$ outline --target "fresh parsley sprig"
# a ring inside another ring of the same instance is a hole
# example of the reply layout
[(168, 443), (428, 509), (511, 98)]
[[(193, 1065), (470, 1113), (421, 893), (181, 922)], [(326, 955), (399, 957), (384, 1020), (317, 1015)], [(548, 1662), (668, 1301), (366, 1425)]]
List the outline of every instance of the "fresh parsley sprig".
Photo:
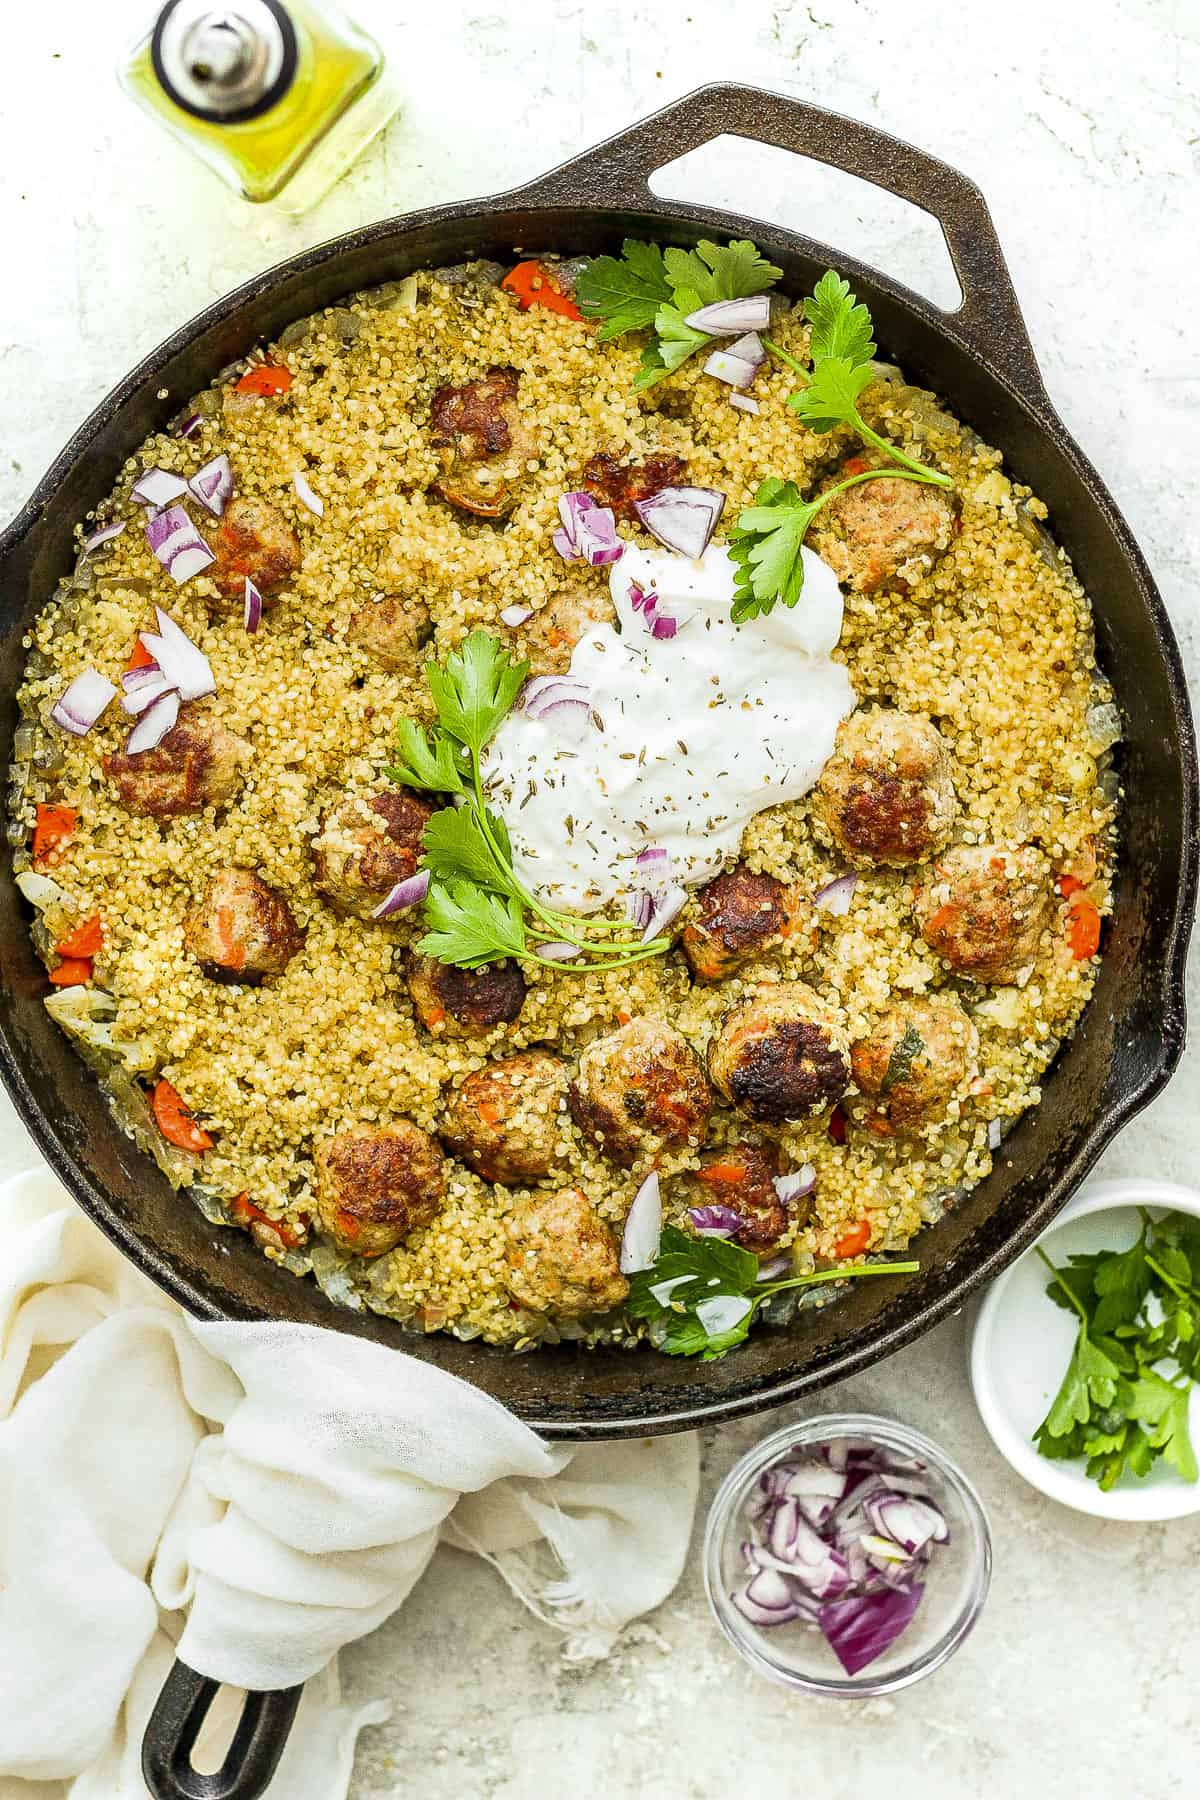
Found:
[(791, 608), (800, 600), (804, 579), (802, 547), (811, 524), (820, 511), (840, 494), (862, 483), (895, 473), (890, 470), (873, 469), (856, 473), (805, 501), (795, 483), (768, 477), (757, 489), (754, 506), (743, 510), (729, 536), (729, 553), (737, 568), (731, 616), (735, 624), (770, 612), (778, 601)]
[(663, 1230), (658, 1255), (652, 1267), (632, 1276), (627, 1309), (632, 1316), (648, 1320), (650, 1341), (667, 1355), (699, 1356), (703, 1361), (715, 1361), (747, 1338), (754, 1316), (764, 1301), (780, 1291), (809, 1287), (855, 1277), (906, 1274), (919, 1269), (917, 1261), (850, 1264), (777, 1281), (759, 1282), (759, 1258), (729, 1241), (713, 1237), (695, 1237), (669, 1224)]
[(1074, 1254), (1059, 1268), (1039, 1248), (1037, 1253), (1052, 1274), (1045, 1291), (1057, 1305), (1076, 1314), (1080, 1321), (1071, 1357), (1056, 1396), (1033, 1437), (1040, 1454), (1053, 1460), (1086, 1458), (1086, 1474), (1108, 1492), (1125, 1473), (1144, 1478), (1161, 1456), (1184, 1480), (1195, 1481), (1200, 1474), (1188, 1427), (1191, 1386), (1200, 1372), (1200, 1222), (1175, 1212), (1156, 1221), (1143, 1211), (1141, 1234), (1127, 1251)]
[(599, 339), (607, 340), (637, 329), (650, 329), (654, 334), (643, 354), (634, 382), (635, 391), (646, 391), (700, 350), (714, 343), (712, 336), (686, 323), (689, 315), (712, 303), (762, 294), (774, 286), (783, 272), (764, 258), (752, 242), (740, 239), (723, 246), (703, 239), (692, 252), (630, 239), (624, 242), (621, 257), (602, 256), (585, 265), (576, 281), (576, 300), (584, 314), (601, 319)]
[[(514, 662), (496, 638), (479, 630), (447, 658), (444, 667), (427, 662), (425, 674), (438, 714), (432, 731), (405, 717), (397, 722), (396, 759), (386, 772), (397, 782), (423, 791), (450, 795), (455, 803), (435, 812), (424, 830), (422, 865), (432, 876), (423, 911), (429, 928), (418, 944), (419, 951), (446, 963), (471, 969), (505, 957), (538, 963), (559, 973), (612, 968), (662, 955), (670, 946), (666, 937), (643, 944), (632, 921), (584, 919), (547, 906), (517, 880), (505, 821), (485, 803), (481, 754), (520, 694), (530, 668), (528, 661)], [(567, 963), (541, 956), (537, 944), (552, 940), (578, 945), (580, 956)]]

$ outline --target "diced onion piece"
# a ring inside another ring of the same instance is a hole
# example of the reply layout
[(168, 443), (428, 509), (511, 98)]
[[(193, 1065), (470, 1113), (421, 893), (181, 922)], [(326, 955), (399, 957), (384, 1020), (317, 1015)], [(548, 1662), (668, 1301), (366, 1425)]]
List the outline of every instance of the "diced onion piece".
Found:
[(677, 884), (670, 884), (653, 897), (651, 914), (642, 932), (641, 941), (646, 943), (659, 936), (674, 919), (687, 903), (688, 897), (686, 889)]
[(324, 511), (324, 502), (311, 486), (303, 470), (296, 470), (293, 475), (293, 484), (296, 494), (304, 505), (317, 516), (322, 516)]
[(177, 585), (200, 573), (215, 560), (214, 554), (196, 530), (184, 508), (173, 504), (147, 521), (145, 529), (150, 548)]
[(559, 501), (560, 528), (553, 535), (552, 544), (566, 560), (584, 560), (591, 566), (606, 566), (616, 562), (624, 553), (625, 545), (616, 532), (614, 514), (610, 509), (599, 506), (590, 494), (584, 491), (573, 491), (562, 496)]
[(63, 729), (75, 736), (84, 736), (91, 730), (117, 693), (117, 688), (96, 670), (88, 668), (76, 676), (51, 708), (50, 717)]
[(696, 1318), (710, 1336), (717, 1336), (735, 1328), (751, 1310), (753, 1302), (744, 1296), (732, 1295), (719, 1295), (696, 1303)]
[(221, 518), (234, 491), (234, 481), (232, 469), (228, 455), (222, 453), (214, 458), (189, 479), (186, 485), (191, 494), (215, 517)]
[(67, 897), (65, 890), (48, 876), (29, 868), (14, 875), (15, 883), (24, 898), (40, 911), (53, 904), (61, 904)]
[(397, 883), (370, 916), (375, 919), (387, 918), (425, 900), (430, 883), (430, 871), (422, 870), (417, 873)]
[(634, 509), (646, 530), (667, 548), (697, 561), (707, 548), (725, 505), (725, 495), (717, 490), (687, 486), (663, 488), (646, 499), (634, 503)]
[(758, 414), (760, 410), (759, 402), (751, 396), (735, 389), (730, 393), (729, 401), (732, 406), (745, 413)]
[(672, 864), (670, 854), (665, 847), (651, 846), (639, 852), (635, 859), (635, 866), (642, 874), (659, 876), (665, 880), (669, 880), (672, 873)]
[(160, 608), (156, 607), (158, 634), (142, 632), (141, 641), (161, 669), (164, 676), (185, 700), (197, 699), (215, 691), (216, 684), (210, 661), (175, 621)]
[(733, 1208), (718, 1204), (688, 1208), (687, 1216), (697, 1235), (727, 1238), (732, 1236), (746, 1224), (745, 1218)]
[(516, 605), (511, 605), (504, 608), (499, 615), (500, 621), (507, 627), (515, 629), (527, 622), (533, 615), (533, 608)]
[(247, 633), (253, 633), (257, 631), (261, 622), (263, 607), (263, 597), (248, 576), (245, 579), (244, 608), (243, 623)]
[(566, 560), (578, 560), (572, 536), (561, 526), (554, 531), (552, 538), (552, 547)]
[(131, 488), (131, 498), (144, 505), (160, 508), (166, 506), (186, 492), (189, 486), (187, 479), (174, 472), (157, 467), (152, 467), (141, 474)]
[(553, 940), (537, 945), (537, 954), (544, 959), (556, 962), (567, 962), (576, 959), (581, 953), (581, 946), (564, 940)]
[(988, 1122), (987, 1135), (987, 1142), (989, 1150), (994, 1151), (1000, 1147), (1003, 1139), (1003, 1129), (1000, 1119), (993, 1119)]
[(193, 411), (182, 420), (178, 427), (178, 434), (184, 438), (189, 438), (196, 434), (203, 426), (203, 416), (198, 412)]
[(773, 1178), (773, 1185), (780, 1200), (786, 1205), (806, 1196), (813, 1191), (816, 1184), (816, 1168), (810, 1163), (805, 1163), (797, 1170)]
[(622, 1273), (631, 1274), (651, 1267), (658, 1255), (662, 1230), (662, 1208), (659, 1178), (657, 1172), (651, 1172), (638, 1189), (626, 1220), (621, 1240), (619, 1264)]
[(764, 329), (770, 323), (771, 299), (768, 293), (714, 302), (687, 315), (685, 322), (693, 328), (713, 336), (735, 336)]
[(539, 718), (548, 710), (565, 701), (580, 703), (590, 708), (592, 690), (585, 684), (567, 676), (537, 676), (528, 681), (522, 691), (520, 702), (522, 708), (532, 717)]
[(710, 354), (704, 365), (704, 372), (736, 390), (745, 390), (751, 385), (757, 372), (757, 366), (725, 349), (719, 349)]
[(82, 548), (85, 556), (106, 542), (110, 541), (123, 533), (129, 521), (123, 520), (96, 529), (84, 538)]
[(858, 875), (852, 872), (835, 879), (821, 888), (815, 896), (815, 906), (835, 916), (843, 916), (849, 912), (852, 900), (858, 881)]
[(858, 1597), (846, 1597), (832, 1601), (821, 1608), (819, 1618), (821, 1631), (848, 1675), (854, 1675), (871, 1663), (895, 1642), (912, 1621), (924, 1591), (922, 1583), (914, 1583), (909, 1587), (880, 1591)]
[(123, 710), (131, 716), (138, 716), (166, 694), (177, 691), (159, 670), (149, 670), (147, 679), (135, 685), (127, 686), (121, 702)]
[(126, 754), (138, 754), (155, 747), (172, 730), (178, 719), (180, 700), (178, 693), (171, 691), (159, 697), (147, 710), (131, 733), (126, 745)]

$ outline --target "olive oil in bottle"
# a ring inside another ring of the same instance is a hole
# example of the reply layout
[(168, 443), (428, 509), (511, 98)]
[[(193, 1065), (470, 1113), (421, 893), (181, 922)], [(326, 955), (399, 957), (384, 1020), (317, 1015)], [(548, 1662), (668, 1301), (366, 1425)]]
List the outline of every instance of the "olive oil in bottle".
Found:
[(383, 56), (376, 42), (325, 0), (167, 0), (150, 32), (137, 44), (118, 72), (125, 90), (249, 201), (276, 201), (283, 211), (299, 215), (317, 202), (394, 115), (398, 104), (383, 76)]

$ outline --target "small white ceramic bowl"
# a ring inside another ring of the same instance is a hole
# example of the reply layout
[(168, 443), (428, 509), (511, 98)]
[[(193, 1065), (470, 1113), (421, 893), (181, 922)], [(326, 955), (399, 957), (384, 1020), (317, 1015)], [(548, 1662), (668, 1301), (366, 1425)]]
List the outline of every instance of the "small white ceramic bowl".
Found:
[[(1066, 1506), (1104, 1518), (1147, 1522), (1200, 1513), (1200, 1483), (1187, 1483), (1160, 1460), (1144, 1480), (1126, 1476), (1107, 1494), (1086, 1476), (1084, 1462), (1051, 1461), (1039, 1455), (1031, 1438), (1063, 1379), (1077, 1330), (1072, 1317), (1051, 1302), (1045, 1292), (1049, 1273), (1031, 1248), (994, 1282), (977, 1307), (971, 1327), (970, 1372), (975, 1399), (987, 1430), (1010, 1465), (1032, 1485)], [(1071, 1253), (1128, 1248), (1140, 1230), (1137, 1208), (1180, 1211), (1200, 1217), (1200, 1192), (1172, 1184), (1136, 1178), (1090, 1182), (1074, 1197), (1038, 1243), (1056, 1265)], [(1200, 1445), (1200, 1386), (1191, 1393), (1190, 1422), (1193, 1441)]]

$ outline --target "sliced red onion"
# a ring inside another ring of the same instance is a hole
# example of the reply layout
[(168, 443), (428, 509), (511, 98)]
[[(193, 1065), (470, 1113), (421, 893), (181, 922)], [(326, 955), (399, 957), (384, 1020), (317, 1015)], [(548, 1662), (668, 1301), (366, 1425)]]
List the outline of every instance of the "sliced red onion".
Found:
[(73, 735), (84, 736), (92, 729), (117, 693), (117, 688), (96, 670), (88, 668), (75, 677), (51, 708), (50, 717), (63, 729)]
[(144, 505), (160, 508), (167, 506), (188, 490), (188, 480), (174, 472), (157, 467), (152, 467), (141, 474), (130, 489), (131, 498)]
[(566, 561), (577, 560), (577, 555), (572, 537), (561, 525), (553, 532), (551, 541), (553, 547)]
[(756, 1277), (756, 1281), (761, 1282), (772, 1281), (785, 1275), (791, 1269), (791, 1259), (785, 1252), (761, 1264)]
[(417, 873), (397, 883), (370, 916), (374, 919), (384, 919), (412, 907), (425, 899), (430, 883), (430, 871), (422, 870)]
[(670, 880), (672, 872), (672, 864), (670, 854), (665, 847), (651, 846), (639, 852), (635, 859), (635, 867), (642, 873), (649, 876), (658, 876), (665, 880)]
[(757, 372), (758, 366), (726, 349), (719, 349), (710, 354), (703, 366), (706, 373), (736, 390), (744, 390), (751, 385)]
[(739, 1295), (718, 1295), (696, 1303), (695, 1310), (697, 1319), (710, 1336), (717, 1336), (733, 1329), (743, 1321), (752, 1308), (753, 1303), (749, 1298)]
[(995, 1152), (1000, 1146), (1003, 1139), (1003, 1131), (1001, 1121), (993, 1118), (988, 1124), (987, 1135), (987, 1143), (990, 1150)]
[(554, 940), (537, 945), (537, 954), (544, 959), (556, 962), (567, 962), (576, 959), (581, 953), (581, 946), (562, 940)]
[(849, 911), (858, 880), (857, 874), (851, 872), (833, 880), (821, 888), (815, 896), (815, 906), (835, 916), (845, 916)]
[(751, 396), (734, 388), (729, 395), (729, 403), (738, 410), (751, 414), (758, 414), (760, 410), (759, 402)]
[(131, 716), (138, 716), (164, 695), (176, 691), (159, 670), (147, 668), (145, 680), (127, 685), (121, 701), (123, 710)]
[(734, 1604), (753, 1625), (772, 1626), (787, 1622), (799, 1616), (800, 1612), (791, 1584), (786, 1577), (771, 1569), (761, 1569), (755, 1573), (745, 1587), (734, 1593)]
[(129, 521), (123, 520), (96, 529), (84, 538), (82, 548), (84, 555), (90, 554), (92, 551), (123, 533)]
[(533, 615), (533, 608), (513, 604), (504, 608), (499, 615), (500, 621), (507, 627), (515, 629), (526, 623)]
[(553, 535), (553, 545), (566, 560), (584, 560), (591, 566), (606, 566), (616, 562), (624, 553), (625, 545), (616, 532), (615, 517), (611, 509), (600, 507), (589, 493), (574, 490), (559, 499), (560, 528)]
[(886, 1492), (871, 1495), (864, 1504), (864, 1512), (877, 1531), (892, 1538), (910, 1555), (924, 1547), (927, 1542), (945, 1542), (948, 1536), (948, 1527), (943, 1514), (928, 1501)]
[(677, 884), (671, 884), (652, 897), (652, 905), (649, 918), (642, 931), (641, 940), (645, 944), (660, 935), (675, 918), (687, 903), (688, 897), (686, 889)]
[(719, 1204), (688, 1208), (687, 1216), (697, 1235), (729, 1238), (744, 1227), (746, 1221), (742, 1214), (732, 1208)]
[(122, 672), (121, 680), (123, 688), (127, 691), (134, 691), (149, 683), (162, 678), (162, 673), (157, 663), (152, 659)]
[(792, 1171), (773, 1178), (773, 1184), (779, 1198), (785, 1205), (790, 1204), (812, 1192), (816, 1184), (816, 1168), (810, 1163), (804, 1163), (798, 1171)]
[(222, 453), (215, 457), (187, 481), (187, 487), (194, 497), (215, 517), (221, 518), (234, 491), (234, 478), (228, 455)]
[(909, 1588), (875, 1592), (871, 1594), (834, 1600), (821, 1608), (819, 1618), (820, 1629), (847, 1674), (854, 1675), (874, 1661), (899, 1638), (911, 1622), (919, 1606), (924, 1590), (923, 1583), (913, 1583)]
[(150, 548), (177, 585), (202, 572), (215, 560), (214, 554), (196, 530), (184, 508), (173, 504), (147, 521), (145, 529)]
[(189, 438), (193, 436), (203, 427), (203, 416), (198, 412), (192, 412), (185, 417), (178, 426), (178, 435), (184, 438)]
[(532, 677), (522, 690), (519, 703), (522, 709), (537, 718), (545, 707), (567, 700), (581, 701), (590, 705), (591, 689), (585, 684), (567, 676), (550, 675)]
[(662, 1209), (659, 1176), (653, 1171), (643, 1181), (636, 1194), (625, 1223), (621, 1241), (619, 1263), (621, 1272), (631, 1274), (651, 1267), (658, 1256), (662, 1230)]
[(303, 470), (296, 470), (293, 475), (293, 486), (298, 497), (308, 510), (318, 516), (322, 516), (324, 511), (324, 502), (311, 486)]
[(245, 579), (244, 608), (243, 621), (245, 630), (249, 633), (256, 633), (261, 623), (263, 608), (263, 597), (247, 575)]
[(735, 336), (764, 329), (770, 323), (771, 299), (768, 293), (711, 303), (686, 316), (685, 322), (693, 328), (713, 336)]
[(656, 614), (649, 626), (651, 636), (657, 640), (669, 640), (674, 638), (678, 629), (678, 621), (670, 615)]
[(175, 621), (160, 608), (156, 607), (158, 633), (141, 632), (141, 641), (172, 687), (176, 688), (183, 700), (197, 699), (215, 691), (216, 683), (210, 661)]
[(698, 560), (707, 548), (725, 505), (726, 496), (718, 490), (695, 487), (664, 487), (645, 499), (634, 503), (634, 509), (647, 531), (667, 548), (679, 554)]
[(138, 754), (157, 746), (173, 728), (177, 721), (180, 707), (180, 696), (172, 691), (161, 696), (150, 705), (131, 733), (126, 744), (126, 754)]

